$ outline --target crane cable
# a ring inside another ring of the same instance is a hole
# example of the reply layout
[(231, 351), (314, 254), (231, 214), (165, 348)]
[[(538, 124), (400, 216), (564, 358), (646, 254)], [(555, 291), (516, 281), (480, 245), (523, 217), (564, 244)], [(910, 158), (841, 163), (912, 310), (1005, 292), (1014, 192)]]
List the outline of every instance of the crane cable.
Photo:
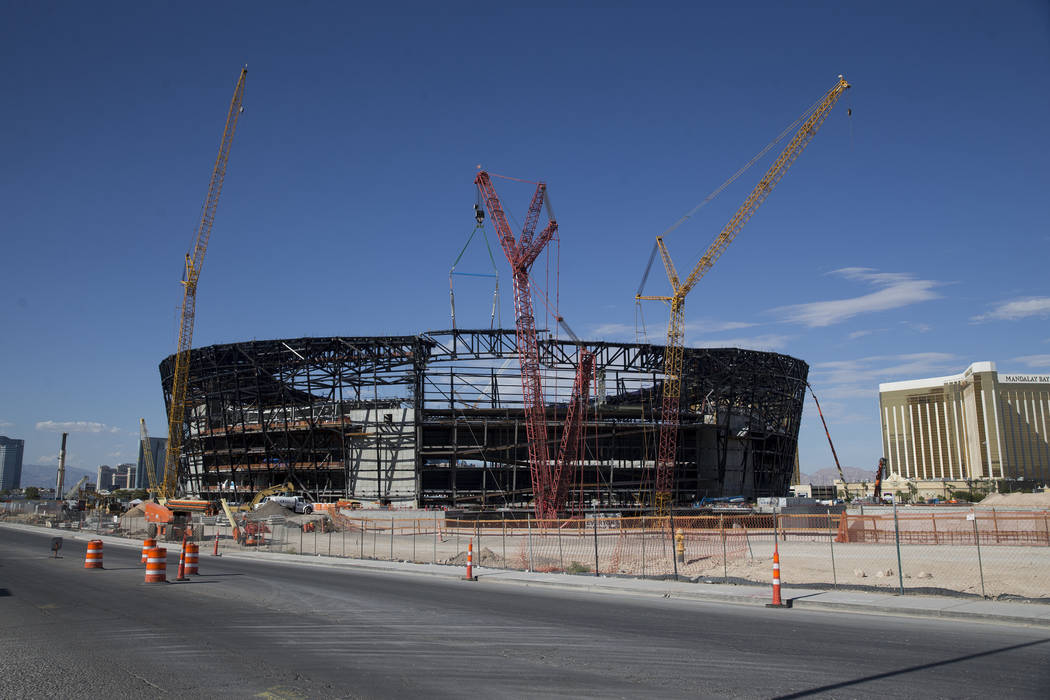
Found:
[[(456, 330), (456, 316), (453, 280), (454, 275), (495, 278), (494, 292), (490, 323), (490, 330), (496, 328), (496, 315), (499, 310), (499, 277), (498, 270), (484, 226), (484, 213), (477, 202), (474, 207), (476, 224), (463, 247), (450, 268), (449, 277), (451, 315), (452, 329)], [(476, 273), (456, 272), (456, 268), (474, 237), (480, 229), (493, 270), (493, 274), (483, 273)]]
[[(681, 217), (659, 236), (663, 238), (674, 231), (720, 194), (748, 170), (789, 134), (794, 132), (819, 106), (824, 100), (823, 95), (779, 134), (774, 140), (770, 142), (751, 159), (697, 205)], [(639, 286), (636, 296), (641, 296), (658, 251), (657, 243), (654, 241), (653, 247)]]

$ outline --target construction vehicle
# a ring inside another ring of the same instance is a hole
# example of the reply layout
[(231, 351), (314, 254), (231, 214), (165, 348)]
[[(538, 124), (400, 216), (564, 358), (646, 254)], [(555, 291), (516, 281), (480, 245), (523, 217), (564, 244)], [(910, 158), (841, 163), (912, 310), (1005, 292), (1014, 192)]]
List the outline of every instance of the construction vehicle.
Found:
[(84, 510), (85, 504), (81, 490), (88, 480), (88, 476), (85, 475), (64, 494), (63, 510), (72, 511), (80, 511)]
[(290, 481), (281, 484), (265, 488), (258, 491), (249, 503), (231, 506), (225, 498), (220, 499), (221, 506), (233, 530), (234, 539), (240, 542), (243, 538), (243, 529), (244, 513), (254, 510), (266, 498), (278, 494), (284, 494), (293, 492), (297, 489)]
[(190, 355), (194, 325), (197, 286), (223, 184), (231, 146), (239, 117), (243, 110), (242, 102), (247, 69), (243, 68), (240, 74), (228, 112), (218, 155), (214, 166), (207, 196), (203, 207), (193, 252), (186, 255), (181, 316), (168, 419), (168, 442), (162, 482), (160, 486), (159, 499), (170, 500), (176, 496), (186, 416), (189, 400), (188, 390)]
[(886, 458), (880, 458), (878, 462), (875, 478), (873, 496), (874, 503), (878, 503), (881, 501), (882, 489), (882, 485), (886, 464)]
[(255, 506), (256, 509), (265, 503), (272, 502), (284, 507), (292, 510), (298, 514), (311, 514), (314, 509), (312, 504), (308, 500), (301, 496), (293, 495), (272, 495), (266, 497)]
[(177, 541), (182, 539), (184, 535), (192, 536), (192, 528), (191, 523), (193, 514), (209, 515), (214, 513), (214, 508), (211, 502), (191, 499), (166, 499), (163, 504), (153, 501), (147, 501), (143, 503), (143, 507), (147, 524), (147, 534), (152, 537), (156, 537), (170, 541)]
[[(658, 514), (667, 515), (670, 511), (679, 433), (682, 371), (684, 352), (684, 303), (687, 295), (722, 254), (801, 153), (809, 144), (839, 98), (850, 86), (840, 74), (835, 86), (797, 121), (803, 122), (789, 143), (700, 259), (684, 281), (680, 280), (662, 236), (658, 236), (649, 263), (651, 267), (658, 249), (672, 290), (672, 295), (643, 295), (640, 287), (635, 300), (658, 300), (669, 304), (670, 312), (664, 356), (660, 431), (653, 498), (654, 508)], [(643, 287), (648, 275), (648, 268), (643, 279)]]

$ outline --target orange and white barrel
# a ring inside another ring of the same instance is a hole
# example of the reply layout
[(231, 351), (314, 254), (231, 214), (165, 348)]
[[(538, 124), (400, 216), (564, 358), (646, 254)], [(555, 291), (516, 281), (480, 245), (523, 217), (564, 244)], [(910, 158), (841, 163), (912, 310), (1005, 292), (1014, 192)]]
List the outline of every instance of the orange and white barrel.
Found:
[(146, 564), (148, 556), (147, 554), (148, 550), (155, 548), (157, 545), (157, 541), (152, 538), (148, 538), (144, 540), (142, 552), (141, 562), (144, 566)]
[(153, 583), (166, 582), (167, 548), (162, 548), (154, 547), (147, 552), (147, 556), (145, 578), (145, 583)]
[(199, 545), (191, 542), (186, 543), (185, 562), (185, 575), (198, 575), (199, 550)]
[(103, 568), (103, 542), (100, 540), (90, 540), (87, 545), (84, 567), (90, 569), (95, 568), (99, 569)]

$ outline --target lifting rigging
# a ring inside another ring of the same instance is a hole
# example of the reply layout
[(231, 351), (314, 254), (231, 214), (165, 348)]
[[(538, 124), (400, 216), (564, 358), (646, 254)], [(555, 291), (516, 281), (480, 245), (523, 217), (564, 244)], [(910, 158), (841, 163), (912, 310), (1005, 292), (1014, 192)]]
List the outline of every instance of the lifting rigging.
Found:
[(700, 259), (684, 281), (681, 282), (662, 237), (657, 235), (656, 244), (672, 289), (672, 295), (650, 295), (636, 294), (636, 300), (655, 300), (667, 302), (671, 308), (664, 355), (664, 375), (661, 406), (661, 420), (653, 498), (657, 513), (664, 514), (670, 511), (678, 439), (682, 364), (684, 352), (684, 304), (686, 296), (722, 254), (801, 153), (809, 144), (839, 98), (850, 86), (840, 74), (837, 84), (816, 104), (789, 143)]
[(181, 456), (185, 418), (188, 406), (188, 387), (190, 354), (194, 325), (197, 286), (223, 184), (233, 138), (241, 112), (247, 68), (240, 72), (228, 113), (218, 155), (214, 167), (207, 196), (204, 203), (193, 252), (187, 254), (185, 260), (185, 278), (182, 282), (184, 288), (177, 349), (168, 420), (168, 441), (163, 476), (159, 496), (164, 499), (172, 499), (176, 494)]

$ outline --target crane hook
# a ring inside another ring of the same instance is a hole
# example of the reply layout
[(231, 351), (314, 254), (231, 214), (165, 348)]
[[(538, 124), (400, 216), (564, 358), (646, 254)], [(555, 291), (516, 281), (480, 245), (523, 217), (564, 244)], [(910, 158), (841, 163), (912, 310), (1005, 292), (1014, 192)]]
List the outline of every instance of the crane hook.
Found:
[(477, 204), (474, 205), (475, 218), (479, 226), (483, 225), (485, 216), (484, 210)]

